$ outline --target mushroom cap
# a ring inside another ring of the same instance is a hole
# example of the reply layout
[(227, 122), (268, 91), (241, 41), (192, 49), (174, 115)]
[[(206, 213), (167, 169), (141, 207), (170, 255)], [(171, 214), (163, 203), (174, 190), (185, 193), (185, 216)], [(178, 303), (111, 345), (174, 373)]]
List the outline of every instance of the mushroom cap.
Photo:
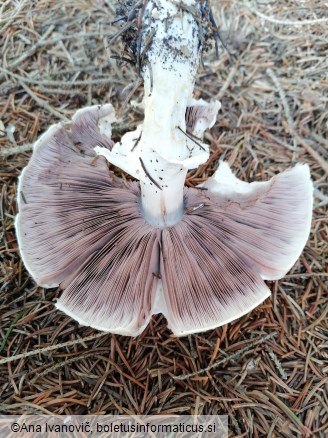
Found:
[(217, 117), (218, 112), (221, 107), (221, 103), (218, 101), (214, 101), (210, 103), (207, 102), (202, 99), (192, 99), (188, 102), (188, 106), (186, 110), (186, 123), (187, 131), (197, 137), (202, 137), (206, 129), (210, 128), (215, 124)]
[(235, 179), (226, 163), (221, 163), (217, 173), (204, 184), (201, 190), (185, 188), (184, 213), (181, 222), (161, 230), (144, 221), (140, 207), (140, 183), (123, 181), (111, 172), (104, 157), (95, 155), (94, 148), (98, 145), (111, 150), (111, 123), (115, 117), (111, 105), (87, 108), (76, 113), (71, 123), (54, 125), (36, 143), (32, 158), (20, 177), (18, 189), (18, 201), (19, 213), (16, 219), (16, 230), (21, 254), (26, 267), (39, 285), (46, 287), (60, 286), (63, 290), (56, 306), (81, 323), (103, 331), (135, 336), (145, 328), (153, 314), (161, 312), (166, 316), (170, 329), (179, 336), (215, 328), (247, 313), (269, 296), (270, 291), (262, 279), (276, 279), (285, 274), (297, 259), (308, 237), (311, 222), (312, 200), (312, 187), (308, 166), (299, 165), (278, 175), (266, 182), (249, 184)]
[(166, 294), (168, 325), (175, 334), (181, 336), (214, 328), (227, 323), (248, 313), (270, 295), (270, 291), (262, 279), (275, 280), (284, 276), (299, 258), (309, 236), (312, 216), (313, 189), (308, 165), (298, 165), (277, 175), (267, 182), (246, 183), (237, 179), (232, 173), (227, 163), (221, 162), (216, 175), (202, 184), (202, 192), (192, 189), (186, 189), (187, 213), (182, 221), (172, 228), (164, 229), (162, 233), (161, 273)]
[[(213, 177), (209, 179), (202, 185), (218, 210), (224, 214), (226, 220), (235, 225), (230, 230), (237, 238), (234, 242), (230, 241), (230, 248), (239, 253), (245, 261), (247, 260), (250, 267), (260, 274), (264, 280), (276, 280), (283, 277), (290, 270), (301, 254), (310, 234), (313, 205), (313, 185), (311, 179), (309, 166), (305, 164), (299, 164), (275, 176), (268, 181), (248, 183), (235, 178), (227, 162), (221, 162)], [(243, 233), (238, 233), (241, 226)]]

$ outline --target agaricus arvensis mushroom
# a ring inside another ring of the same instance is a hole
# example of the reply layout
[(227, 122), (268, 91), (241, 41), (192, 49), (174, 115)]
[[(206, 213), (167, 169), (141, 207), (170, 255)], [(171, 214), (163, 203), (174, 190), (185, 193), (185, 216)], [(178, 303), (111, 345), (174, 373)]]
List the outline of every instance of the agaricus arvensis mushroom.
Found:
[[(111, 125), (116, 119), (111, 104), (86, 108), (77, 112), (70, 123), (54, 125), (36, 142), (32, 158), (20, 177), (18, 191), (19, 213), (15, 221), (20, 250), (25, 265), (37, 283), (44, 287), (60, 287), (64, 290), (56, 306), (81, 323), (105, 331), (135, 336), (145, 328), (153, 314), (164, 313), (169, 327), (177, 336), (211, 329), (238, 318), (254, 308), (271, 294), (263, 280), (279, 279), (290, 269), (299, 256), (309, 236), (312, 210), (312, 186), (308, 165), (298, 165), (265, 182), (246, 183), (235, 178), (226, 162), (221, 162), (216, 173), (197, 189), (183, 187), (187, 171), (204, 163), (209, 157), (208, 145), (202, 142), (203, 132), (215, 123), (219, 102), (206, 103), (192, 98), (208, 9), (207, 3), (188, 0), (181, 2), (165, 0), (158, 2), (149, 0), (142, 9), (142, 27), (137, 32), (144, 58), (141, 68), (145, 88), (144, 101), (145, 118), (135, 131), (126, 133), (116, 145), (111, 141)], [(124, 181), (108, 169), (108, 162), (122, 169), (140, 182)]]

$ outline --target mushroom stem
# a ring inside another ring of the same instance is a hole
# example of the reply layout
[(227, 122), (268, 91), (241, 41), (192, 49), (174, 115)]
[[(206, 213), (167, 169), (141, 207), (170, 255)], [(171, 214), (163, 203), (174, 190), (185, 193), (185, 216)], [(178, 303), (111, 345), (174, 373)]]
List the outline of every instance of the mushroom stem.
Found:
[(141, 182), (141, 204), (143, 216), (147, 222), (156, 227), (161, 228), (174, 225), (179, 222), (183, 215), (184, 210), (183, 205), (184, 182), (185, 180), (187, 170), (183, 170), (177, 174), (170, 182), (166, 179), (164, 188), (161, 190), (156, 186)]
[[(206, 162), (209, 155), (208, 146), (197, 140), (186, 132), (192, 125), (198, 135), (215, 122), (213, 115), (220, 108), (218, 103), (211, 104), (199, 103), (203, 110), (190, 111), (187, 127), (186, 118), (187, 108), (196, 105), (192, 95), (201, 52), (201, 38), (199, 26), (199, 20), (201, 16), (201, 4), (195, 0), (186, 0), (182, 3), (166, 0), (159, 2), (149, 0), (143, 14), (142, 25), (140, 32), (141, 43), (142, 73), (145, 91), (144, 98), (145, 117), (143, 123), (134, 132), (126, 133), (119, 142), (110, 150), (97, 146), (94, 151), (109, 161), (141, 181), (141, 209), (144, 219), (149, 223), (160, 228), (175, 225), (182, 217), (184, 209), (183, 203), (184, 183), (188, 171)], [(199, 113), (201, 120), (197, 123), (189, 118)], [(210, 113), (209, 121), (204, 113)]]
[[(185, 115), (187, 106), (192, 96), (200, 57), (200, 47), (198, 26), (192, 15), (181, 10), (172, 1), (162, 1), (160, 9), (154, 8), (153, 2), (149, 2), (150, 23), (145, 22), (145, 31), (144, 40), (150, 32), (152, 36), (152, 42), (147, 53), (147, 60), (144, 64), (142, 72), (144, 80), (144, 102), (145, 112), (143, 134), (148, 141), (152, 142), (157, 152), (169, 159), (185, 159), (188, 155), (188, 151), (185, 146), (186, 142), (182, 134), (177, 130), (178, 126), (185, 131)], [(189, 4), (196, 3), (189, 0)]]
[[(144, 96), (145, 116), (143, 126), (142, 140), (146, 148), (157, 152), (170, 166), (175, 162), (176, 170), (168, 175), (166, 171), (157, 168), (158, 160), (147, 160), (147, 170), (154, 178), (158, 185), (149, 178), (141, 182), (142, 202), (142, 209), (146, 220), (156, 226), (162, 227), (175, 224), (181, 219), (183, 212), (183, 188), (188, 168), (178, 163), (191, 156), (187, 146), (187, 139), (179, 129), (186, 130), (185, 114), (188, 103), (192, 97), (197, 69), (199, 64), (200, 50), (198, 25), (192, 15), (179, 8), (174, 2), (164, 0), (156, 7), (154, 2), (150, 1), (147, 8), (143, 34), (144, 45), (151, 37), (151, 41), (147, 54), (147, 61), (144, 65), (142, 72), (144, 80), (145, 98)], [(196, 7), (196, 1), (189, 0), (184, 3), (188, 7)]]

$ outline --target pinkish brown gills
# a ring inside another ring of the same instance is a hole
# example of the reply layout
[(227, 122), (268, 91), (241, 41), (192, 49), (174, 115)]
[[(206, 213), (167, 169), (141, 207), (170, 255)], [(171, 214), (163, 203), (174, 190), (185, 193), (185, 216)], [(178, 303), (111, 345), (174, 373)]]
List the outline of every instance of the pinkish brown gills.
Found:
[[(21, 254), (26, 267), (37, 283), (44, 287), (62, 287), (63, 293), (55, 306), (82, 324), (104, 331), (134, 336), (142, 332), (153, 314), (162, 313), (167, 319), (169, 328), (178, 336), (204, 331), (227, 323), (251, 311), (271, 294), (264, 281), (282, 278), (299, 257), (309, 236), (312, 212), (312, 185), (308, 166), (299, 164), (265, 182), (246, 183), (234, 177), (227, 163), (221, 162), (216, 173), (197, 189), (183, 187), (187, 171), (207, 161), (209, 154), (208, 145), (202, 142), (203, 131), (214, 124), (220, 103), (193, 100), (192, 95), (200, 54), (200, 22), (195, 15), (203, 13), (198, 1), (186, 0), (182, 11), (177, 3), (166, 0), (159, 7), (151, 0), (143, 12), (142, 42), (147, 41), (147, 61), (141, 69), (145, 85), (145, 120), (135, 131), (126, 133), (118, 144), (111, 141), (111, 126), (115, 119), (113, 107), (109, 104), (82, 109), (75, 114), (71, 123), (54, 125), (36, 142), (31, 160), (20, 176), (18, 192), (19, 213), (16, 219), (16, 230)], [(108, 162), (120, 167), (139, 182), (123, 181), (108, 169)]]

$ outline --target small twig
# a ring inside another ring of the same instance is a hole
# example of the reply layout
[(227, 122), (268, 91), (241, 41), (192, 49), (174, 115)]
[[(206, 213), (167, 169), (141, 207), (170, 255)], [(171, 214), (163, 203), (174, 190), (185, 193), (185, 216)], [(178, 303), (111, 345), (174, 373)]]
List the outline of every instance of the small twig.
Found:
[(140, 140), (142, 136), (142, 131), (141, 131), (139, 136), (136, 140), (131, 150), (132, 153), (133, 151), (136, 147), (140, 141)]
[(26, 407), (30, 407), (32, 412), (34, 412), (38, 410), (45, 414), (49, 416), (54, 414), (50, 411), (44, 408), (45, 407), (23, 400), (25, 401), (21, 403), (1, 404), (0, 402), (0, 411), (5, 412), (12, 412), (17, 408), (19, 408), (19, 412), (22, 412), (23, 407), (25, 412), (26, 411)]
[(27, 202), (24, 194), (23, 191), (20, 191), (20, 194), (22, 199), (25, 204), (27, 204)]
[(135, 92), (141, 84), (142, 83), (142, 79), (140, 78), (138, 78), (133, 86), (131, 90), (123, 102), (118, 114), (118, 116), (119, 118), (131, 98)]
[(285, 275), (284, 279), (297, 278), (301, 278), (322, 277), (328, 277), (328, 273), (309, 272), (308, 272), (306, 273), (291, 274)]
[(225, 82), (221, 88), (216, 98), (220, 100), (224, 95), (226, 91), (230, 85), (238, 69), (238, 66), (234, 64), (230, 71)]
[(247, 346), (224, 358), (203, 369), (195, 371), (195, 372), (178, 376), (174, 376), (172, 377), (176, 380), (185, 380), (211, 370), (212, 369), (216, 368), (221, 365), (230, 360), (236, 359), (237, 358), (244, 353), (250, 350), (257, 345), (270, 339), (276, 335), (276, 331), (271, 333), (266, 335), (258, 339)]
[(85, 93), (73, 88), (69, 90), (66, 90), (58, 88), (47, 88), (41, 85), (39, 86), (40, 92), (53, 95), (72, 96), (72, 95), (77, 97), (80, 96), (83, 98), (85, 94)]
[(53, 108), (51, 106), (48, 102), (38, 97), (27, 85), (20, 81), (19, 82), (23, 89), (35, 100), (35, 101), (38, 105), (46, 110), (53, 115), (54, 115), (64, 121), (68, 121), (67, 117), (63, 115)]
[(274, 73), (269, 67), (267, 70), (266, 68), (266, 72), (269, 76), (276, 87), (278, 91), (280, 97), (284, 108), (287, 121), (290, 127), (294, 130), (295, 130), (294, 122), (291, 116), (291, 115), (288, 103), (283, 89), (277, 77)]
[(145, 166), (141, 157), (139, 157), (139, 158), (141, 165), (141, 166), (145, 173), (153, 184), (160, 190), (162, 191), (162, 189), (160, 185), (154, 180), (147, 170)]
[(111, 55), (110, 57), (111, 59), (115, 59), (117, 60), (126, 62), (132, 65), (134, 65), (134, 64), (133, 60), (130, 59), (126, 57), (118, 55)]
[(297, 142), (302, 145), (307, 152), (319, 163), (321, 167), (325, 172), (327, 175), (328, 173), (328, 163), (325, 159), (321, 157), (318, 152), (313, 149), (308, 142), (307, 142), (298, 135), (297, 132), (293, 131), (291, 135), (294, 135)]
[(29, 357), (34, 355), (47, 353), (47, 352), (55, 350), (62, 348), (71, 346), (99, 338), (108, 334), (103, 332), (99, 333), (88, 336), (84, 338), (80, 338), (75, 340), (38, 349), (23, 353), (13, 356), (0, 359), (0, 364), (2, 364)]
[(326, 17), (317, 19), (307, 20), (298, 21), (290, 20), (277, 19), (277, 18), (270, 16), (267, 15), (259, 11), (248, 2), (247, 3), (246, 1), (245, 6), (254, 13), (261, 18), (272, 23), (277, 24), (289, 26), (300, 26), (304, 25), (323, 24), (328, 22), (328, 18)]
[(226, 51), (231, 61), (233, 57), (232, 55), (228, 49), (218, 29), (218, 27), (215, 21), (211, 8), (210, 9), (209, 14), (209, 18), (210, 22), (213, 27), (213, 33), (215, 41), (215, 48), (217, 58), (219, 55), (218, 49), (218, 45), (217, 41), (220, 41), (221, 44)]
[(153, 39), (153, 37), (155, 33), (155, 29), (153, 29), (148, 36), (145, 42), (141, 55), (141, 64), (142, 62), (143, 64), (146, 53), (150, 46)]
[(186, 4), (181, 1), (172, 0), (172, 3), (180, 9), (192, 15), (192, 16), (198, 23), (203, 24), (202, 18), (198, 10), (195, 6), (190, 6)]
[(266, 347), (265, 349), (269, 355), (273, 362), (280, 374), (283, 380), (287, 380), (288, 378), (288, 377), (279, 360), (276, 355), (270, 348)]
[(307, 332), (311, 330), (318, 325), (321, 321), (325, 320), (326, 317), (328, 313), (328, 305), (326, 305), (325, 309), (324, 309), (319, 317), (313, 322), (308, 326), (303, 329), (303, 332)]
[(274, 394), (267, 390), (264, 390), (264, 393), (279, 406), (294, 423), (295, 425), (305, 432), (303, 436), (310, 436), (308, 435), (307, 435), (308, 429), (304, 426), (302, 422), (293, 411)]
[(125, 32), (131, 27), (132, 27), (135, 21), (135, 20), (132, 21), (127, 23), (119, 30), (114, 34), (109, 36), (109, 38), (112, 42), (116, 41), (119, 36)]
[(13, 155), (30, 151), (33, 149), (33, 144), (24, 144), (22, 145), (4, 149), (3, 148), (0, 152), (0, 157), (7, 157)]
[(141, 8), (138, 15), (137, 24), (137, 32), (138, 36), (137, 43), (137, 69), (138, 77), (140, 77), (141, 71), (141, 54), (142, 34), (142, 22), (146, 6), (147, 6), (149, 0), (144, 0)]
[(203, 203), (201, 203), (197, 205), (192, 207), (186, 208), (185, 209), (185, 213), (188, 214), (189, 214), (203, 207), (204, 207), (205, 204)]
[(318, 188), (315, 187), (314, 190), (314, 194), (315, 198), (319, 199), (321, 201), (317, 206), (317, 207), (321, 208), (319, 207), (327, 206), (328, 204), (328, 196), (327, 196), (321, 192)]
[(328, 140), (319, 135), (314, 132), (312, 132), (307, 129), (303, 127), (303, 130), (307, 131), (305, 133), (311, 136), (315, 141), (320, 143), (326, 147), (324, 150), (325, 151), (325, 155), (328, 159)]
[(31, 384), (33, 384), (40, 378), (63, 367), (75, 362), (83, 359), (97, 354), (97, 352), (93, 351), (89, 351), (85, 353), (75, 357), (70, 358), (64, 361), (62, 360), (59, 362), (39, 373), (31, 380)]
[(183, 130), (178, 126), (177, 128), (186, 136), (191, 140), (200, 148), (205, 151), (206, 150), (200, 143), (195, 140), (194, 136), (190, 133), (188, 133)]
[[(80, 85), (99, 84), (97, 85), (104, 84), (108, 84), (109, 82), (108, 77), (106, 78), (101, 77), (96, 79), (77, 80), (73, 80), (70, 82), (63, 80), (44, 80), (40, 78), (34, 78), (20, 76), (4, 68), (0, 67), (0, 71), (13, 77), (19, 81), (19, 83), (23, 82), (24, 83), (40, 85), (53, 86), (75, 86)], [(1, 80), (1, 75), (0, 78)]]

